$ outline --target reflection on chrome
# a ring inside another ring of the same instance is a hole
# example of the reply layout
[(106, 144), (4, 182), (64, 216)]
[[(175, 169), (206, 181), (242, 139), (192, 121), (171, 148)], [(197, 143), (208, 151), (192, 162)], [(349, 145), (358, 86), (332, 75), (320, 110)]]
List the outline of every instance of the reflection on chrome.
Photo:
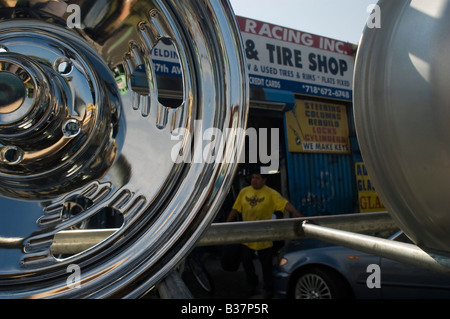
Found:
[[(192, 163), (171, 161), (171, 151), (175, 145), (183, 152), (193, 134), (202, 134), (209, 128), (242, 130), (247, 126), (248, 86), (240, 35), (228, 0), (199, 0), (165, 1), (161, 0), (37, 1), (3, 1), (0, 8), (0, 298), (19, 298), (58, 297), (67, 298), (140, 297), (160, 281), (189, 252), (214, 217), (226, 194), (236, 167), (234, 161)], [(112, 233), (98, 244), (74, 255), (54, 255), (50, 248), (56, 233), (76, 229), (115, 229)], [(158, 72), (157, 55), (167, 47), (174, 53), (176, 77)], [(67, 284), (68, 265), (79, 265), (81, 285), (75, 289)], [(237, 135), (223, 147), (224, 156), (235, 154), (244, 142), (244, 136)], [(74, 5), (80, 7), (78, 24), (67, 24), (72, 17)], [(201, 122), (201, 132), (193, 132), (193, 121)], [(186, 137), (171, 138), (180, 128), (184, 130)]]
[(382, 0), (378, 2), (380, 10), (381, 28), (366, 28), (361, 39), (356, 61), (354, 85), (354, 98), (355, 120), (360, 147), (368, 171), (383, 202), (402, 230), (420, 247), (449, 254), (450, 234), (449, 230), (450, 220), (448, 197), (450, 169), (449, 165), (450, 155), (448, 144), (449, 136), (449, 109), (450, 92), (448, 85), (450, 66), (448, 51), (450, 36), (450, 2), (446, 0), (426, 1), (396, 1)]

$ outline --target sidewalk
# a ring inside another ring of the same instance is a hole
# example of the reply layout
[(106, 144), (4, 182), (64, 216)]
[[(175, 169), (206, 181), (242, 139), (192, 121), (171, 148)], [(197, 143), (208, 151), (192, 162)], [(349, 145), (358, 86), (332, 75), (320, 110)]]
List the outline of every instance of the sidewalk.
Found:
[[(211, 253), (207, 253), (202, 260), (204, 265), (208, 272), (213, 283), (213, 291), (210, 293), (203, 290), (189, 270), (185, 271), (183, 278), (185, 282), (195, 299), (263, 299), (262, 291), (261, 287), (258, 287), (255, 295), (249, 296), (246, 295), (247, 288), (246, 283), (246, 277), (242, 265), (239, 268), (236, 272), (231, 272), (223, 270), (221, 266), (221, 258), (220, 251)], [(258, 276), (261, 283), (262, 277), (259, 261), (256, 258), (254, 261)]]

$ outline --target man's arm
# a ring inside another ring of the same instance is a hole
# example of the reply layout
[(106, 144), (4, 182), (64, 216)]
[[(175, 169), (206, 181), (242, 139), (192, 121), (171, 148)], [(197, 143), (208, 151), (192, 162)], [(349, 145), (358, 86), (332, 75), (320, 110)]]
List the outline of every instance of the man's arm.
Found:
[(297, 211), (297, 209), (289, 202), (288, 202), (285, 207), (285, 210), (292, 214), (295, 217), (302, 217), (301, 213)]
[(231, 222), (235, 220), (239, 212), (235, 209), (232, 209), (229, 214), (227, 219), (226, 222)]

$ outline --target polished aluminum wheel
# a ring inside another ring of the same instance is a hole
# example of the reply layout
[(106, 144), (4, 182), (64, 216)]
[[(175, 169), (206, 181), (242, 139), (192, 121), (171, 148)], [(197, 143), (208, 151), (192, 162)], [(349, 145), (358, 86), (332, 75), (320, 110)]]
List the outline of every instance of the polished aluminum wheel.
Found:
[(362, 36), (356, 61), (354, 87), (355, 122), (362, 154), (372, 180), (386, 207), (402, 229), (416, 244), (424, 248), (448, 253), (450, 245), (450, 222), (448, 189), (450, 188), (450, 154), (449, 141), (450, 91), (448, 87), (450, 72), (450, 61), (448, 50), (450, 23), (450, 2), (446, 0), (428, 1), (424, 0), (404, 1), (393, 1), (383, 0), (378, 2), (380, 10), (381, 28), (366, 27)]
[[(228, 190), (244, 138), (248, 103), (248, 87), (240, 36), (230, 5), (226, 0), (139, 1), (135, 0), (80, 1), (2, 1), (0, 12), (0, 298), (71, 298), (140, 297), (167, 275), (188, 253), (211, 222)], [(53, 238), (63, 230), (108, 228), (116, 230), (109, 237), (92, 247), (71, 256), (52, 253)], [(176, 54), (178, 75), (176, 80), (159, 75), (155, 61), (159, 45), (169, 46)], [(210, 137), (212, 128), (216, 138)]]

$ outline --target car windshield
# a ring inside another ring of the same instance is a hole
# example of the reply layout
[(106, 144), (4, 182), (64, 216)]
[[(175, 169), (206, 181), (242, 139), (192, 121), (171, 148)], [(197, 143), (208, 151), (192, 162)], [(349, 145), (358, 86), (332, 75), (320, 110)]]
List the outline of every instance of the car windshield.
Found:
[(390, 238), (395, 241), (409, 244), (413, 244), (413, 242), (411, 240), (403, 231), (399, 230), (400, 231), (395, 232)]
[(365, 235), (371, 236), (379, 238), (394, 240), (396, 240), (396, 237), (400, 235), (402, 232), (401, 230), (397, 229), (393, 230), (385, 230), (368, 233), (365, 233)]

